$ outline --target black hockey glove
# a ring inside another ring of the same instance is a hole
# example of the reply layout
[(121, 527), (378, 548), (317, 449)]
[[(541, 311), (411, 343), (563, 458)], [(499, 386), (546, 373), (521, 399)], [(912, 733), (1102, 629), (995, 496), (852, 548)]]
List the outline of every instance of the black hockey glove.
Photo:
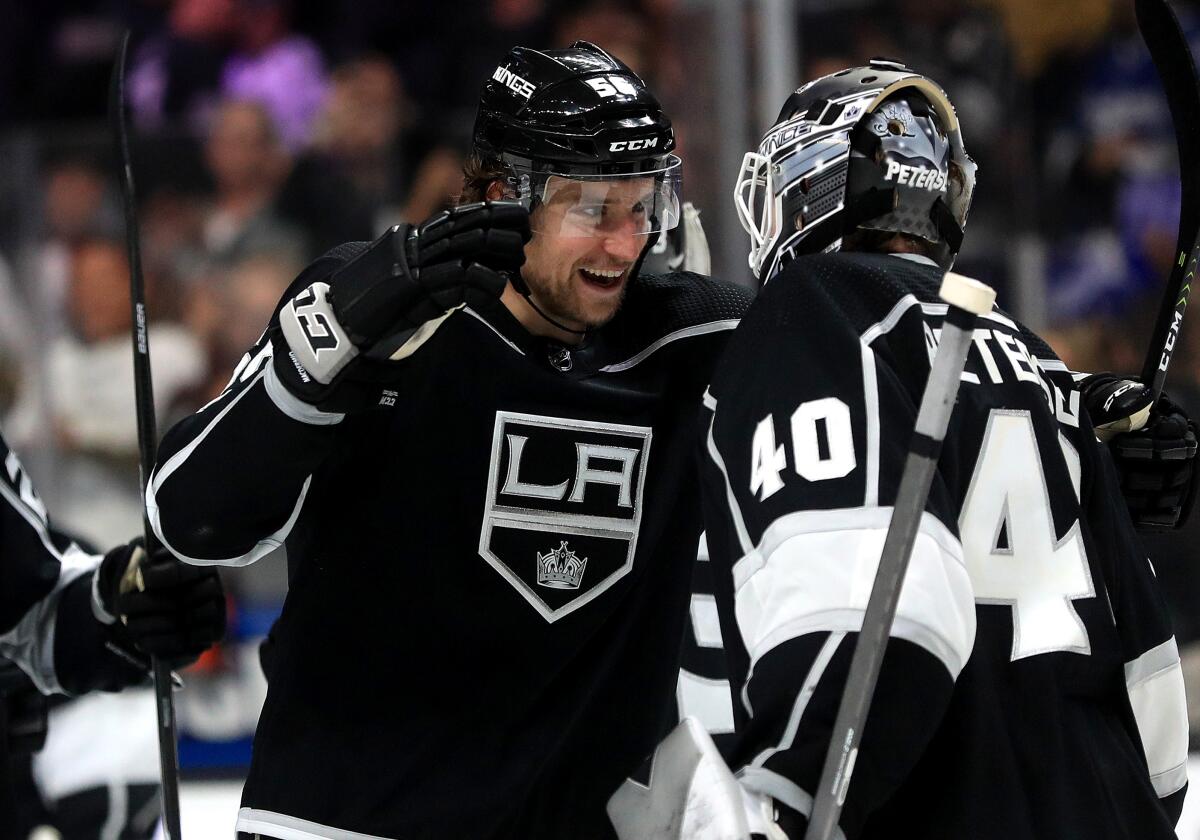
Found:
[(400, 225), (391, 229), (355, 258), (295, 294), (280, 310), (280, 330), (274, 354), (275, 371), (287, 389), (304, 402), (327, 411), (339, 412), (368, 407), (357, 388), (341, 389), (360, 362), (402, 358), (413, 351), (447, 312), (463, 304), (479, 307), (496, 301), (507, 283), (504, 273), (517, 271), (524, 262), (524, 246), (531, 236), (527, 211), (518, 202), (485, 202), (465, 205), (440, 213), (418, 226)]
[(111, 625), (115, 641), (126, 648), (131, 642), (141, 653), (159, 657), (173, 670), (190, 664), (222, 637), (225, 629), (225, 595), (215, 568), (192, 566), (178, 560), (162, 548), (148, 561), (140, 538), (108, 552), (96, 573), (94, 593), (103, 612), (115, 619)]
[(1120, 480), (1122, 493), (1134, 524), (1141, 531), (1162, 531), (1180, 527), (1186, 522), (1196, 495), (1197, 424), (1164, 394), (1151, 406), (1150, 392), (1142, 383), (1107, 373), (1088, 376), (1080, 383), (1084, 401), (1100, 439), (1108, 442)]

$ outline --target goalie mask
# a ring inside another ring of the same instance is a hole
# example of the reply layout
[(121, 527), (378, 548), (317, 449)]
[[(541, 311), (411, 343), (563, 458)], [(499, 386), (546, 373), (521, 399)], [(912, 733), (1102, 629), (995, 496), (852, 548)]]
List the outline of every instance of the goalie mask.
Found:
[(538, 214), (533, 230), (569, 237), (593, 236), (616, 224), (641, 236), (651, 245), (663, 230), (672, 230), (680, 221), (681, 160), (671, 153), (675, 145), (672, 124), (640, 78), (621, 62), (590, 42), (578, 41), (569, 48), (544, 52), (521, 46), (510, 50), (483, 88), (473, 135), (473, 151), (483, 159), (498, 162), (512, 192), (532, 211), (540, 205), (556, 208), (553, 213)]
[(943, 90), (934, 82), (893, 61), (874, 60), (867, 66), (844, 70), (806, 84), (791, 95), (757, 151), (745, 154), (734, 197), (739, 219), (751, 238), (749, 265), (758, 280), (765, 282), (798, 255), (841, 249), (842, 238), (858, 229), (890, 231), (921, 238), (933, 245), (936, 262), (948, 271), (960, 247), (975, 180), (975, 165), (964, 148), (955, 111)]

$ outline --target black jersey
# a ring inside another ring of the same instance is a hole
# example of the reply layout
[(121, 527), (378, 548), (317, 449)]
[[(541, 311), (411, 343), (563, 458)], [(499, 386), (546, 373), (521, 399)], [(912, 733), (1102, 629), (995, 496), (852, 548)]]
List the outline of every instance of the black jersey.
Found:
[[(912, 558), (841, 820), (846, 838), (1005, 838), (1170, 838), (1183, 801), (1187, 727), (1178, 654), (1151, 567), (1137, 543), (1107, 455), (1096, 441), (1069, 370), (1038, 337), (998, 310), (980, 318)], [(718, 604), (733, 683), (738, 733), (728, 758), (744, 784), (807, 815), (869, 594), (918, 408), (947, 307), (936, 297), (941, 272), (930, 263), (891, 255), (838, 254), (801, 258), (767, 284), (731, 339), (705, 400), (712, 421), (702, 449), (704, 508)]]
[(45, 507), (18, 458), (0, 436), (0, 655), (18, 663), (42, 693), (75, 694), (95, 689), (116, 690), (141, 680), (146, 673), (108, 645), (108, 634), (92, 610), (92, 577), (102, 558), (87, 551), (50, 525)]
[(504, 308), (455, 310), (413, 356), (397, 364), (384, 408), (356, 415), (326, 415), (294, 400), (275, 381), (266, 341), (248, 355), (226, 394), (166, 434), (148, 496), (149, 515), (166, 546), (189, 562), (243, 565), (285, 542), (292, 572), (238, 823), (239, 830), (273, 836), (362, 836), (396, 838), (582, 838), (611, 836), (603, 803), (675, 722), (674, 687), (701, 517), (694, 448), (701, 418), (699, 402), (718, 353), (748, 302), (748, 292), (694, 274), (634, 279), (617, 316), (578, 349), (531, 337)]

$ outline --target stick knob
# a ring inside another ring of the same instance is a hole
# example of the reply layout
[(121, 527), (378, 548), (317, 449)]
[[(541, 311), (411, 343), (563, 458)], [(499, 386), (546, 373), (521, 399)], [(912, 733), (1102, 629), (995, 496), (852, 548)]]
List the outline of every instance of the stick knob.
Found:
[(990, 312), (995, 301), (996, 293), (993, 288), (977, 280), (949, 271), (944, 277), (939, 293), (940, 297), (949, 304), (978, 316)]

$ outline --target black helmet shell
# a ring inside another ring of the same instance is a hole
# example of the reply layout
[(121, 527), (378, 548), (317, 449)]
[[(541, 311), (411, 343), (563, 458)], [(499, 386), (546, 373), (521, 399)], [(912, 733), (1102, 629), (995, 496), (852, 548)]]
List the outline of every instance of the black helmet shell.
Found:
[(611, 174), (645, 172), (662, 168), (675, 145), (673, 129), (659, 102), (631, 69), (595, 45), (581, 40), (567, 49), (544, 51), (516, 46), (504, 57), (482, 89), (473, 138), (474, 151), (481, 157), (522, 164), (536, 171), (551, 171), (566, 174)]
[[(949, 270), (960, 246), (975, 182), (975, 165), (965, 150), (955, 110), (938, 84), (897, 62), (875, 59), (866, 66), (846, 69), (805, 84), (790, 95), (756, 151), (746, 154), (734, 196), (739, 218), (751, 237), (750, 267), (763, 282), (798, 254), (841, 248), (842, 237), (859, 228), (895, 231), (920, 237), (932, 243), (938, 263)], [(879, 129), (880, 115), (902, 127), (898, 133)], [(951, 168), (956, 178), (952, 188), (949, 182)]]

